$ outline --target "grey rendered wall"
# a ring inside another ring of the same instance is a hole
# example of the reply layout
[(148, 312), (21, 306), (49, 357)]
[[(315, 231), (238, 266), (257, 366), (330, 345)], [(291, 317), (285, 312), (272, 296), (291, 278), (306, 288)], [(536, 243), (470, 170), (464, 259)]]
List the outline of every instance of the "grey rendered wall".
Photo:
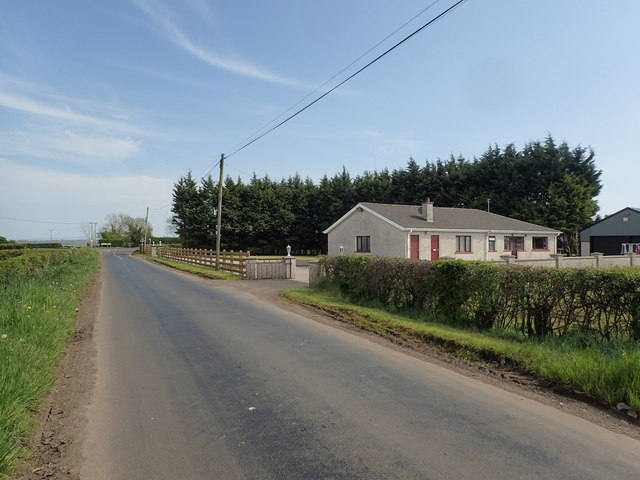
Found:
[(360, 212), (356, 211), (328, 233), (328, 255), (338, 255), (340, 246), (344, 246), (344, 254), (356, 254), (356, 236), (371, 236), (371, 254), (381, 256), (407, 258), (407, 251), (408, 233), (401, 230), (365, 211)]

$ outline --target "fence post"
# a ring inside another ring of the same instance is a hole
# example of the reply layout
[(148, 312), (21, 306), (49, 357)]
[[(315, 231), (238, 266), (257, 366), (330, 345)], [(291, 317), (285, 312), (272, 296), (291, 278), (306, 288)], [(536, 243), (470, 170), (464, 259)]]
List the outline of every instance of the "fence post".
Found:
[(552, 254), (550, 255), (555, 261), (555, 266), (556, 268), (560, 268), (561, 266), (561, 258), (564, 256), (561, 254)]
[(257, 279), (257, 259), (254, 257), (250, 257), (246, 259), (246, 279), (254, 280)]
[(251, 258), (251, 254), (248, 250), (245, 254), (244, 258), (242, 260), (241, 271), (240, 273), (246, 277), (247, 273), (247, 261)]
[(512, 255), (502, 255), (499, 257), (507, 263), (507, 265), (511, 265), (514, 263), (515, 259), (516, 258)]
[(320, 282), (322, 278), (322, 272), (319, 261), (310, 261), (309, 264), (309, 286), (312, 286)]
[(601, 264), (601, 259), (604, 254), (599, 252), (596, 252), (592, 253), (592, 256), (595, 257), (596, 268), (600, 268)]
[(282, 258), (285, 265), (285, 272), (284, 279), (296, 279), (296, 258), (291, 256), (286, 256)]
[(629, 258), (629, 262), (631, 267), (633, 267), (637, 265), (637, 254), (634, 252), (630, 252), (626, 254)]

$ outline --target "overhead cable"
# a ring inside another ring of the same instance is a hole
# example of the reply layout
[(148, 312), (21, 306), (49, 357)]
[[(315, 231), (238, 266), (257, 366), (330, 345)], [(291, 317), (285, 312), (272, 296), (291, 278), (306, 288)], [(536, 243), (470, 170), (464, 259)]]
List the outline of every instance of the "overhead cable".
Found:
[(241, 146), (245, 143), (277, 121), (279, 119), (316, 93), (363, 58), (409, 24), (441, 0), (435, 0), (406, 22), (373, 46), (349, 64), (323, 83), (317, 87), (311, 92), (291, 106), (281, 114), (234, 146), (231, 150), (235, 154), (235, 149)]
[[(311, 102), (264, 132), (225, 155), (228, 158), (249, 146), (291, 120), (324, 98), (328, 95), (372, 65), (419, 33), (446, 15), (467, 0), (460, 0), (410, 34), (349, 76)], [(214, 166), (207, 173), (213, 170)]]
[(14, 217), (0, 216), (0, 219), (4, 219), (24, 222), (35, 223), (47, 224), (58, 225), (83, 225), (88, 222), (81, 223), (83, 222), (60, 222), (50, 221), (36, 220), (17, 218)]

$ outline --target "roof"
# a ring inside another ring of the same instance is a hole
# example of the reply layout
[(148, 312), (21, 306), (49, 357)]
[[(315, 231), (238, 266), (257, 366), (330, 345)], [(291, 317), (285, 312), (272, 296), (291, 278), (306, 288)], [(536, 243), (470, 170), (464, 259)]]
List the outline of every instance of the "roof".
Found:
[(419, 206), (409, 205), (385, 204), (362, 202), (357, 205), (327, 229), (324, 233), (327, 233), (360, 208), (388, 222), (397, 228), (404, 230), (426, 230), (433, 231), (440, 230), (512, 232), (559, 234), (560, 232), (543, 226), (476, 209), (441, 207), (434, 207), (433, 222), (428, 222), (418, 210)]
[(636, 222), (630, 223), (623, 228), (622, 229), (621, 224), (615, 224), (616, 220), (625, 212), (633, 212), (636, 214), (640, 214), (640, 208), (626, 207), (597, 221), (579, 231), (580, 241), (588, 241), (591, 235), (601, 236), (638, 235), (638, 226)]

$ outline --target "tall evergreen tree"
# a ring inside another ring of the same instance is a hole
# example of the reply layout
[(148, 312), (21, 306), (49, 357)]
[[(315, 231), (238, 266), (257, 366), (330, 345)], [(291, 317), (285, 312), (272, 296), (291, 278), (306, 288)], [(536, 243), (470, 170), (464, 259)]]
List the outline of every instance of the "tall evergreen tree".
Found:
[[(512, 143), (504, 147), (492, 146), (478, 158), (469, 161), (459, 156), (420, 165), (411, 157), (403, 169), (366, 172), (353, 179), (345, 167), (331, 178), (325, 174), (316, 186), (308, 177), (304, 182), (298, 175), (276, 182), (267, 177), (261, 179), (254, 176), (248, 184), (226, 178), (223, 191), (222, 248), (238, 250), (251, 250), (256, 253), (281, 253), (288, 243), (296, 251), (326, 251), (326, 237), (321, 233), (359, 202), (419, 204), (428, 196), (439, 206), (487, 209), (487, 198), (492, 212), (561, 230), (565, 235), (568, 252), (576, 252), (578, 230), (588, 225), (597, 211), (595, 199), (601, 190), (600, 171), (595, 167), (593, 151), (580, 147), (572, 149), (564, 142), (558, 145), (549, 135), (542, 141), (531, 141), (519, 151)], [(199, 186), (190, 173), (175, 183), (172, 222), (184, 246), (211, 246), (215, 237), (217, 198), (217, 185), (209, 177)]]
[(215, 187), (210, 177), (204, 181), (200, 188), (189, 171), (186, 177), (181, 177), (174, 186), (171, 222), (183, 246), (193, 248), (210, 247), (214, 245), (215, 231), (215, 218), (212, 208), (212, 197)]

